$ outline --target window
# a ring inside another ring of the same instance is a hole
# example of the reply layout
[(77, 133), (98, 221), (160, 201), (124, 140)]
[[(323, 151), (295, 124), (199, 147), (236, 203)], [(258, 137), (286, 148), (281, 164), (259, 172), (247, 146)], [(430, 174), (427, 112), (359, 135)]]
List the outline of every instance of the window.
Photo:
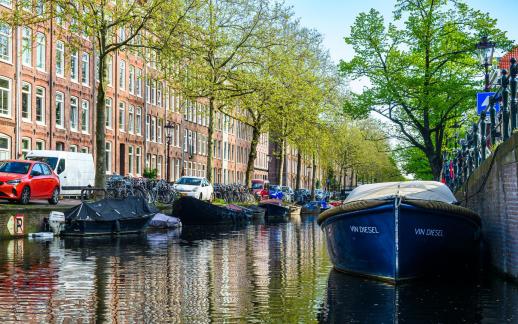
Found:
[(71, 54), (71, 60), (70, 73), (70, 77), (72, 81), (77, 82), (78, 80), (78, 55), (77, 51), (73, 51)]
[(126, 39), (126, 35), (125, 30), (126, 29), (123, 28), (119, 29), (119, 42), (124, 42)]
[(146, 135), (146, 141), (149, 141), (150, 139), (150, 127), (151, 119), (150, 115), (147, 115), (146, 118), (146, 131), (145, 129)]
[(23, 82), (22, 85), (22, 90), (21, 94), (22, 98), (21, 106), (22, 112), (22, 119), (26, 121), (30, 121), (31, 117), (31, 86), (28, 82)]
[(81, 153), (89, 153), (89, 148), (87, 147), (82, 147), (81, 149)]
[(157, 90), (157, 105), (161, 107), (162, 107), (162, 82), (160, 81), (158, 81)]
[(128, 168), (130, 176), (132, 173), (133, 175), (133, 157), (134, 159), (133, 152), (133, 146), (128, 146)]
[(105, 111), (106, 127), (110, 129), (112, 128), (112, 100), (111, 98), (107, 98), (105, 102)]
[(137, 107), (136, 112), (136, 119), (135, 126), (136, 134), (141, 135), (142, 135), (141, 129), (142, 123), (142, 109), (141, 107)]
[(134, 94), (135, 86), (135, 79), (134, 81), (135, 75), (135, 69), (133, 65), (130, 65), (129, 68), (129, 72), (128, 89), (130, 93), (130, 94)]
[(145, 91), (146, 101), (147, 103), (151, 103), (150, 98), (150, 80), (148, 79), (146, 79), (146, 87)]
[(56, 125), (59, 129), (64, 127), (63, 116), (64, 118), (63, 109), (64, 101), (64, 97), (63, 93), (59, 92), (56, 92), (56, 105), (55, 110), (56, 116)]
[(6, 136), (7, 135), (0, 134), (0, 160), (6, 160), (11, 158), (10, 151), (10, 137)]
[(124, 102), (120, 102), (119, 105), (119, 131), (121, 131), (123, 132), (125, 128), (125, 104)]
[(157, 178), (159, 178), (159, 180), (162, 176), (162, 156), (158, 156), (157, 159)]
[(76, 131), (77, 131), (78, 127), (78, 101), (77, 97), (71, 97), (70, 100), (70, 129)]
[(0, 60), (8, 62), (11, 62), (11, 54), (12, 44), (11, 29), (7, 24), (1, 23), (0, 24)]
[(63, 6), (62, 6), (58, 4), (56, 6), (56, 21), (59, 26), (63, 26), (64, 24), (63, 25), (64, 18), (63, 20), (64, 11)]
[(70, 145), (69, 150), (71, 152), (77, 152), (77, 146), (75, 145)]
[(125, 61), (123, 60), (120, 61), (119, 70), (119, 88), (122, 90), (126, 89), (125, 88)]
[(0, 0), (0, 5), (2, 5), (6, 7), (11, 8), (12, 4), (11, 0)]
[(0, 76), (0, 116), (5, 116), (10, 117), (11, 113), (11, 80)]
[(163, 123), (162, 119), (158, 119), (157, 130), (157, 141), (158, 143), (162, 143), (162, 132), (163, 126), (162, 128)]
[(27, 27), (23, 27), (22, 34), (22, 64), (26, 66), (32, 66), (32, 31), (31, 29)]
[(141, 149), (140, 147), (136, 147), (136, 151), (135, 149), (136, 155), (135, 153), (136, 168), (135, 173), (136, 171), (136, 175), (140, 175), (141, 173)]
[(89, 54), (87, 53), (83, 53), (82, 56), (82, 70), (81, 81), (83, 84), (88, 86), (89, 84)]
[(81, 120), (81, 130), (86, 133), (90, 132), (89, 131), (89, 116), (90, 118), (89, 109), (89, 102), (86, 100), (82, 100)]
[(44, 150), (45, 148), (45, 142), (42, 140), (36, 140), (35, 145), (35, 149), (38, 150)]
[(22, 155), (23, 159), (26, 159), (27, 154), (31, 149), (31, 142), (29, 138), (22, 138)]
[(46, 114), (45, 107), (45, 88), (41, 87), (36, 87), (36, 108), (35, 106), (36, 112), (36, 122), (40, 124), (45, 124), (45, 112)]
[(46, 38), (44, 34), (42, 33), (37, 33), (36, 36), (36, 68), (42, 71), (45, 71), (46, 59)]
[(130, 105), (128, 109), (128, 131), (129, 133), (133, 133), (134, 131), (134, 107)]
[(35, 7), (36, 13), (40, 16), (42, 16), (44, 12), (45, 8), (45, 6), (43, 0), (36, 0), (36, 4)]
[[(56, 150), (59, 151), (64, 151), (64, 143), (62, 142), (56, 142)], [(63, 159), (62, 161), (64, 161)]]
[(137, 67), (136, 75), (135, 86), (135, 90), (136, 94), (138, 97), (142, 97), (142, 88), (141, 90), (142, 84), (142, 70), (138, 68)]
[(151, 103), (154, 105), (156, 105), (156, 80), (152, 80), (154, 81), (151, 81)]
[(56, 41), (56, 57), (55, 61), (56, 67), (56, 75), (60, 77), (64, 77), (64, 61), (65, 63), (64, 56), (64, 43), (60, 41)]
[(106, 61), (107, 69), (107, 80), (108, 86), (112, 86), (113, 82), (113, 57), (109, 55)]
[(151, 120), (151, 141), (155, 142), (156, 140), (156, 117), (152, 117)]
[(111, 174), (112, 158), (111, 150), (112, 146), (111, 147), (111, 142), (106, 142), (105, 145), (105, 164), (106, 174)]

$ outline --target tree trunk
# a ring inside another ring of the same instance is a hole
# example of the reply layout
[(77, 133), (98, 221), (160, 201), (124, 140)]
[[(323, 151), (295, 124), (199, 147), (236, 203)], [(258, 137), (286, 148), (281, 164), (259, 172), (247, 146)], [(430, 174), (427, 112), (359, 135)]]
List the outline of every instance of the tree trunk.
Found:
[(96, 143), (95, 152), (96, 158), (95, 188), (105, 188), (106, 184), (106, 164), (105, 154), (106, 146), (105, 142), (106, 124), (105, 111), (106, 107), (105, 102), (105, 93), (106, 63), (106, 55), (100, 55), (99, 62), (99, 83), (97, 91), (96, 112), (96, 130), (95, 137)]
[(278, 185), (281, 186), (283, 185), (283, 181), (284, 165), (285, 154), (284, 149), (284, 139), (281, 139), (280, 146), (279, 166), (278, 171)]
[(431, 154), (427, 154), (429, 162), (429, 163), (431, 167), (433, 178), (433, 180), (438, 181), (442, 180), (441, 179), (441, 174), (443, 163), (441, 154), (437, 154), (433, 153)]
[(296, 190), (299, 190), (301, 186), (301, 173), (302, 161), (302, 157), (300, 148), (298, 148), (297, 151), (297, 161), (296, 180)]
[(316, 160), (315, 155), (313, 152), (312, 165), (312, 173), (311, 192), (311, 200), (315, 200), (315, 190), (316, 182), (315, 184), (316, 178)]
[(350, 182), (349, 188), (351, 188), (355, 185), (353, 185), (354, 173), (354, 169), (351, 169)]
[(213, 177), (212, 179), (213, 173), (212, 174), (213, 164), (213, 144), (214, 122), (214, 98), (213, 97), (209, 98), (209, 118), (208, 133), (207, 164), (206, 177), (209, 182), (212, 182)]
[(254, 164), (257, 154), (257, 146), (259, 142), (260, 132), (259, 128), (257, 127), (252, 127), (253, 132), (252, 133), (252, 138), (250, 150), (247, 163), (247, 166), (245, 178), (245, 184), (247, 188), (251, 188), (251, 182), (254, 168)]

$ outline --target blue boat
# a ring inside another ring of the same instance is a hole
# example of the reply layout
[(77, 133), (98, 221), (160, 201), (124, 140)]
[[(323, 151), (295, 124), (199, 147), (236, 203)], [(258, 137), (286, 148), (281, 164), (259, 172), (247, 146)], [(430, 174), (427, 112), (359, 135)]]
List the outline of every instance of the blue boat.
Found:
[(373, 184), (361, 186), (353, 190), (342, 206), (338, 206), (320, 214), (318, 221), (326, 236), (328, 252), (335, 268), (340, 271), (369, 276), (392, 282), (415, 278), (431, 274), (449, 273), (457, 270), (464, 271), (477, 264), (480, 245), (480, 217), (469, 209), (456, 205), (456, 199), (449, 189), (442, 183), (430, 181), (411, 181)]

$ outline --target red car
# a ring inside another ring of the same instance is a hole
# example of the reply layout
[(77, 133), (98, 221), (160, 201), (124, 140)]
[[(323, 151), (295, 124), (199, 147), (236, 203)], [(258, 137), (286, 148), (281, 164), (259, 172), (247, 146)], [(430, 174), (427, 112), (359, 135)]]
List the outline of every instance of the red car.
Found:
[(59, 195), (60, 185), (59, 178), (46, 163), (35, 161), (7, 160), (9, 161), (0, 161), (0, 199), (6, 199), (10, 201), (18, 201), (22, 204), (27, 204), (32, 199), (47, 199), (50, 204), (57, 204), (59, 200)]

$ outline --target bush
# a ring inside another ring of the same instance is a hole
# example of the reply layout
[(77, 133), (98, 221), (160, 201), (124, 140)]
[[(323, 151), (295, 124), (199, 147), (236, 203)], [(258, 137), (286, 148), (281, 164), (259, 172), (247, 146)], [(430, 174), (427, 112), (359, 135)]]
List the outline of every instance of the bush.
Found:
[(143, 175), (145, 178), (153, 180), (157, 178), (157, 169), (155, 169), (145, 168), (144, 171)]

